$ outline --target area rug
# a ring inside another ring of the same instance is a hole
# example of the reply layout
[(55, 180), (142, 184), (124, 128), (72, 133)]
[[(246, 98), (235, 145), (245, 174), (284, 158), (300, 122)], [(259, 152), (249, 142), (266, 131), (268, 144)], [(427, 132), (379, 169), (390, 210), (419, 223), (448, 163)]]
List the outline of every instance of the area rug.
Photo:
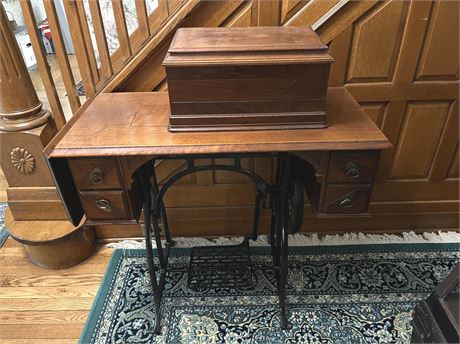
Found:
[[(80, 339), (81, 343), (327, 343), (409, 343), (411, 332), (411, 314), (416, 304), (427, 297), (446, 276), (460, 259), (459, 244), (402, 244), (290, 247), (289, 270), (287, 287), (290, 330), (280, 330), (278, 300), (268, 247), (253, 247), (251, 251), (252, 287), (239, 289), (227, 288), (193, 291), (187, 287), (187, 274), (179, 272), (169, 273), (163, 298), (161, 335), (154, 335), (152, 329), (154, 316), (144, 249), (115, 250)], [(187, 267), (189, 259), (189, 248), (172, 249), (169, 264), (178, 267)]]
[(9, 235), (9, 234), (4, 224), (4, 213), (6, 209), (7, 205), (7, 203), (5, 202), (0, 202), (0, 248), (3, 246), (4, 242), (8, 239)]

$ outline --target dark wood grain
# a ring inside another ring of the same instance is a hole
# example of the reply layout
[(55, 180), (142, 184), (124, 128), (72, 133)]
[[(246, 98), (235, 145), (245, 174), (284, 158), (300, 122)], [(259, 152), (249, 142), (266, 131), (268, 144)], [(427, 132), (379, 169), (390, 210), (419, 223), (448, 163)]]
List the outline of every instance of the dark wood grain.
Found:
[[(171, 106), (171, 130), (193, 131), (210, 130), (239, 130), (246, 125), (252, 129), (257, 126), (266, 129), (282, 129), (318, 127), (318, 119), (313, 117), (298, 117), (295, 122), (284, 116), (274, 116), (275, 113), (289, 113), (300, 112), (307, 114), (314, 112), (324, 112), (324, 102), (327, 90), (327, 82), (332, 59), (327, 53), (327, 46), (323, 44), (314, 31), (308, 28), (282, 27), (260, 27), (255, 28), (182, 28), (176, 32), (164, 61), (168, 82), (168, 88)], [(218, 109), (218, 113), (233, 115), (224, 122), (215, 121), (211, 123), (207, 115), (215, 113), (213, 109)], [(272, 116), (246, 116), (255, 113), (270, 113)], [(181, 116), (192, 115), (196, 115), (182, 120)], [(324, 128), (325, 122), (324, 116), (321, 120)]]
[(175, 80), (196, 80), (223, 79), (227, 78), (236, 79), (254, 79), (277, 78), (306, 78), (307, 76), (315, 80), (320, 80), (327, 79), (330, 67), (328, 64), (273, 64), (269, 65), (248, 65), (218, 66), (194, 66), (194, 68), (182, 67), (178, 66), (165, 68), (168, 77), (168, 81)]
[[(324, 152), (314, 160), (310, 159), (307, 155), (309, 152), (296, 154), (295, 163), (295, 168), (306, 185), (306, 189), (313, 214), (319, 218), (333, 218), (346, 216), (355, 217), (369, 216), (368, 209), (372, 190), (376, 172), (376, 165), (378, 161), (379, 154), (379, 150), (359, 150), (357, 151), (340, 151)], [(346, 164), (353, 161), (359, 168), (359, 175), (355, 178), (349, 178), (347, 172), (350, 167)]]
[(351, 185), (329, 184), (326, 189), (325, 199), (322, 210), (327, 213), (347, 214), (348, 213), (367, 213), (371, 191), (371, 185), (361, 184)]
[[(324, 116), (325, 100), (324, 98), (321, 99), (306, 99), (284, 100), (267, 100), (245, 101), (231, 101), (225, 102), (225, 107), (223, 107), (221, 102), (175, 102), (170, 105), (171, 109), (170, 124), (173, 118), (177, 119), (184, 118), (188, 115), (203, 115), (208, 114), (237, 115), (233, 117), (243, 118), (242, 114), (243, 112), (245, 117), (255, 113), (277, 114), (279, 116), (284, 116), (283, 112), (290, 112), (293, 114), (298, 113), (299, 115), (310, 114), (314, 112), (321, 112)], [(325, 123), (325, 115), (320, 121)], [(203, 120), (206, 117), (202, 116)], [(287, 109), (290, 111), (285, 111)]]
[(206, 52), (225, 52), (232, 51), (237, 52), (256, 51), (310, 50), (315, 49), (324, 50), (328, 48), (319, 38), (314, 31), (308, 28), (296, 27), (249, 27), (247, 28), (183, 28), (179, 29), (171, 45), (170, 52), (175, 53), (193, 52), (197, 53)]
[(77, 188), (81, 190), (102, 189), (117, 189), (122, 187), (122, 183), (120, 177), (117, 160), (114, 158), (106, 158), (102, 159), (69, 159), (69, 165)]
[(167, 83), (171, 102), (189, 102), (210, 101), (215, 102), (222, 101), (221, 106), (225, 106), (227, 101), (241, 101), (274, 100), (312, 99), (325, 97), (327, 85), (327, 79), (321, 80), (313, 80), (309, 77), (301, 78), (296, 77), (294, 78), (274, 78), (252, 79), (221, 79), (199, 80), (171, 80)]
[[(197, 115), (171, 116), (170, 121), (169, 129), (174, 132), (181, 131), (191, 132), (196, 131), (202, 131), (253, 130), (287, 129), (326, 128), (324, 112), (300, 113), (255, 113), (247, 114), (243, 117), (233, 114), (210, 114), (205, 116)], [(198, 119), (200, 124), (196, 124)]]
[(458, 289), (460, 273), (460, 266), (458, 263), (445, 279), (428, 298), (417, 305), (412, 316), (412, 324), (413, 330), (411, 339), (411, 343), (458, 343), (460, 338), (459, 315), (459, 296)]
[(365, 152), (354, 151), (350, 152), (331, 152), (331, 160), (329, 164), (327, 179), (329, 183), (352, 182), (354, 183), (359, 182), (372, 182), (376, 172), (379, 156), (379, 151), (367, 151)]
[[(131, 218), (129, 208), (127, 201), (125, 190), (107, 190), (105, 191), (99, 190), (97, 191), (90, 191), (80, 192), (80, 198), (86, 215), (88, 220), (96, 220), (119, 219), (127, 219)], [(110, 211), (101, 210), (97, 205), (97, 201), (105, 200), (110, 203)]]

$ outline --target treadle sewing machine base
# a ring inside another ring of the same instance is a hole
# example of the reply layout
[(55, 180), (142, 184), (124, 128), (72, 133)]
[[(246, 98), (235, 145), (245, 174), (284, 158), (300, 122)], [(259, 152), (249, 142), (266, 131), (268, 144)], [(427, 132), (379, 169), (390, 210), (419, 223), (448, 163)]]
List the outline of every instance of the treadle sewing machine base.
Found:
[(249, 239), (247, 236), (243, 242), (237, 245), (201, 246), (193, 247), (191, 251), (190, 260), (190, 264), (188, 272), (188, 285), (191, 289), (200, 290), (211, 288), (235, 287), (236, 288), (248, 288), (252, 286), (251, 264), (250, 255)]
[[(252, 234), (246, 237), (240, 245), (213, 247), (196, 247), (192, 249), (188, 280), (189, 287), (193, 289), (219, 288), (224, 286), (243, 287), (251, 287), (251, 277), (249, 239), (257, 239), (260, 210), (263, 203), (272, 209), (271, 216), (270, 242), (280, 307), (282, 329), (288, 329), (288, 323), (286, 313), (286, 294), (285, 289), (287, 273), (288, 245), (288, 234), (298, 231), (300, 227), (303, 209), (303, 185), (301, 179), (291, 172), (292, 157), (290, 153), (266, 154), (236, 154), (184, 156), (162, 157), (162, 159), (186, 159), (187, 168), (168, 178), (162, 186), (158, 185), (155, 170), (155, 158), (139, 168), (136, 173), (142, 193), (146, 249), (149, 274), (154, 293), (155, 317), (155, 332), (160, 333), (161, 314), (160, 314), (162, 293), (164, 289), (169, 252), (172, 243), (163, 198), (168, 189), (178, 180), (187, 175), (201, 171), (232, 171), (246, 175), (255, 182), (256, 192), (254, 210), (254, 220)], [(276, 157), (277, 162), (275, 183), (271, 184), (253, 172), (241, 166), (241, 158)], [(230, 165), (195, 165), (196, 159), (211, 158), (229, 158), (234, 162)], [(159, 263), (159, 268), (154, 265), (152, 242), (152, 232), (156, 243)], [(166, 240), (165, 248), (162, 247), (161, 234)], [(160, 272), (159, 282), (156, 277), (158, 268)], [(300, 188), (301, 192), (296, 192)]]
[[(170, 186), (182, 177), (191, 173), (209, 170), (224, 170), (244, 174), (255, 182), (255, 197), (253, 230), (241, 247), (209, 248), (195, 248), (190, 267), (189, 285), (193, 288), (212, 288), (224, 282), (224, 278), (209, 279), (212, 275), (208, 269), (222, 252), (225, 256), (219, 258), (235, 284), (247, 284), (250, 273), (247, 264), (243, 270), (238, 269), (249, 259), (247, 245), (250, 238), (257, 238), (259, 213), (262, 207), (271, 208), (270, 241), (278, 290), (282, 327), (288, 327), (286, 308), (286, 283), (288, 252), (288, 235), (300, 228), (305, 187), (313, 210), (318, 217), (368, 216), (368, 206), (381, 150), (391, 147), (390, 143), (345, 88), (329, 88), (326, 100), (328, 128), (314, 129), (185, 133), (168, 132), (169, 104), (167, 93), (102, 93), (83, 111), (74, 116), (47, 146), (45, 152), (66, 210), (72, 222), (77, 225), (85, 214), (88, 225), (138, 223), (143, 208), (145, 225), (146, 251), (154, 296), (156, 317), (155, 332), (159, 333), (161, 324), (160, 307), (166, 274), (169, 250), (172, 245), (163, 197)], [(269, 182), (241, 165), (241, 158), (262, 156), (276, 159), (276, 176)], [(187, 167), (169, 178), (160, 187), (155, 174), (155, 160), (186, 159)], [(211, 159), (226, 158), (233, 162), (228, 165), (198, 165), (195, 159)], [(152, 238), (157, 242), (159, 266), (153, 264)], [(167, 244), (162, 248), (160, 238), (163, 233)], [(228, 265), (230, 255), (236, 259)], [(159, 280), (155, 278), (155, 271), (159, 271)]]

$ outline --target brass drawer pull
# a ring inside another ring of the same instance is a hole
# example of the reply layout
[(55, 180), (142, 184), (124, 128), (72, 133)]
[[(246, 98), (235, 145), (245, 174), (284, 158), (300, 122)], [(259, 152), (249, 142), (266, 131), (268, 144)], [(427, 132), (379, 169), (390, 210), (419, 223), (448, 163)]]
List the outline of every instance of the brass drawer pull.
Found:
[(110, 201), (106, 199), (100, 199), (96, 201), (96, 206), (101, 210), (105, 212), (110, 213), (112, 212), (112, 206)]
[(92, 185), (93, 184), (99, 184), (103, 183), (104, 179), (102, 172), (99, 168), (94, 168), (89, 175), (89, 179)]
[(342, 199), (339, 204), (341, 207), (345, 208), (349, 208), (353, 206), (353, 201), (352, 199), (347, 197), (347, 198)]
[(345, 166), (345, 176), (351, 179), (355, 179), (360, 177), (360, 169), (358, 165), (356, 163), (352, 162), (347, 162)]

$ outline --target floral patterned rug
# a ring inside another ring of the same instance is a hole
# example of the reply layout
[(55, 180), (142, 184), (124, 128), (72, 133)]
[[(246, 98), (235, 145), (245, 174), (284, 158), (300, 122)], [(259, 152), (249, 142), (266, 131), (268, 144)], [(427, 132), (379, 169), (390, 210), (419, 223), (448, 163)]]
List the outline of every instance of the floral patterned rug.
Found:
[[(294, 247), (290, 249), (287, 291), (288, 295), (288, 313), (291, 330), (281, 331), (275, 280), (268, 247), (255, 247), (251, 249), (252, 287), (240, 289), (228, 288), (214, 289), (198, 292), (187, 288), (187, 273), (178, 272), (168, 273), (162, 305), (162, 326), (161, 335), (154, 335), (152, 329), (154, 317), (151, 292), (144, 250), (115, 250), (84, 330), (80, 339), (81, 343), (327, 343), (409, 343), (411, 334), (411, 313), (416, 303), (427, 297), (446, 276), (460, 259), (459, 244), (385, 244), (377, 245)], [(172, 249), (169, 264), (179, 267), (188, 267), (189, 249)]]

